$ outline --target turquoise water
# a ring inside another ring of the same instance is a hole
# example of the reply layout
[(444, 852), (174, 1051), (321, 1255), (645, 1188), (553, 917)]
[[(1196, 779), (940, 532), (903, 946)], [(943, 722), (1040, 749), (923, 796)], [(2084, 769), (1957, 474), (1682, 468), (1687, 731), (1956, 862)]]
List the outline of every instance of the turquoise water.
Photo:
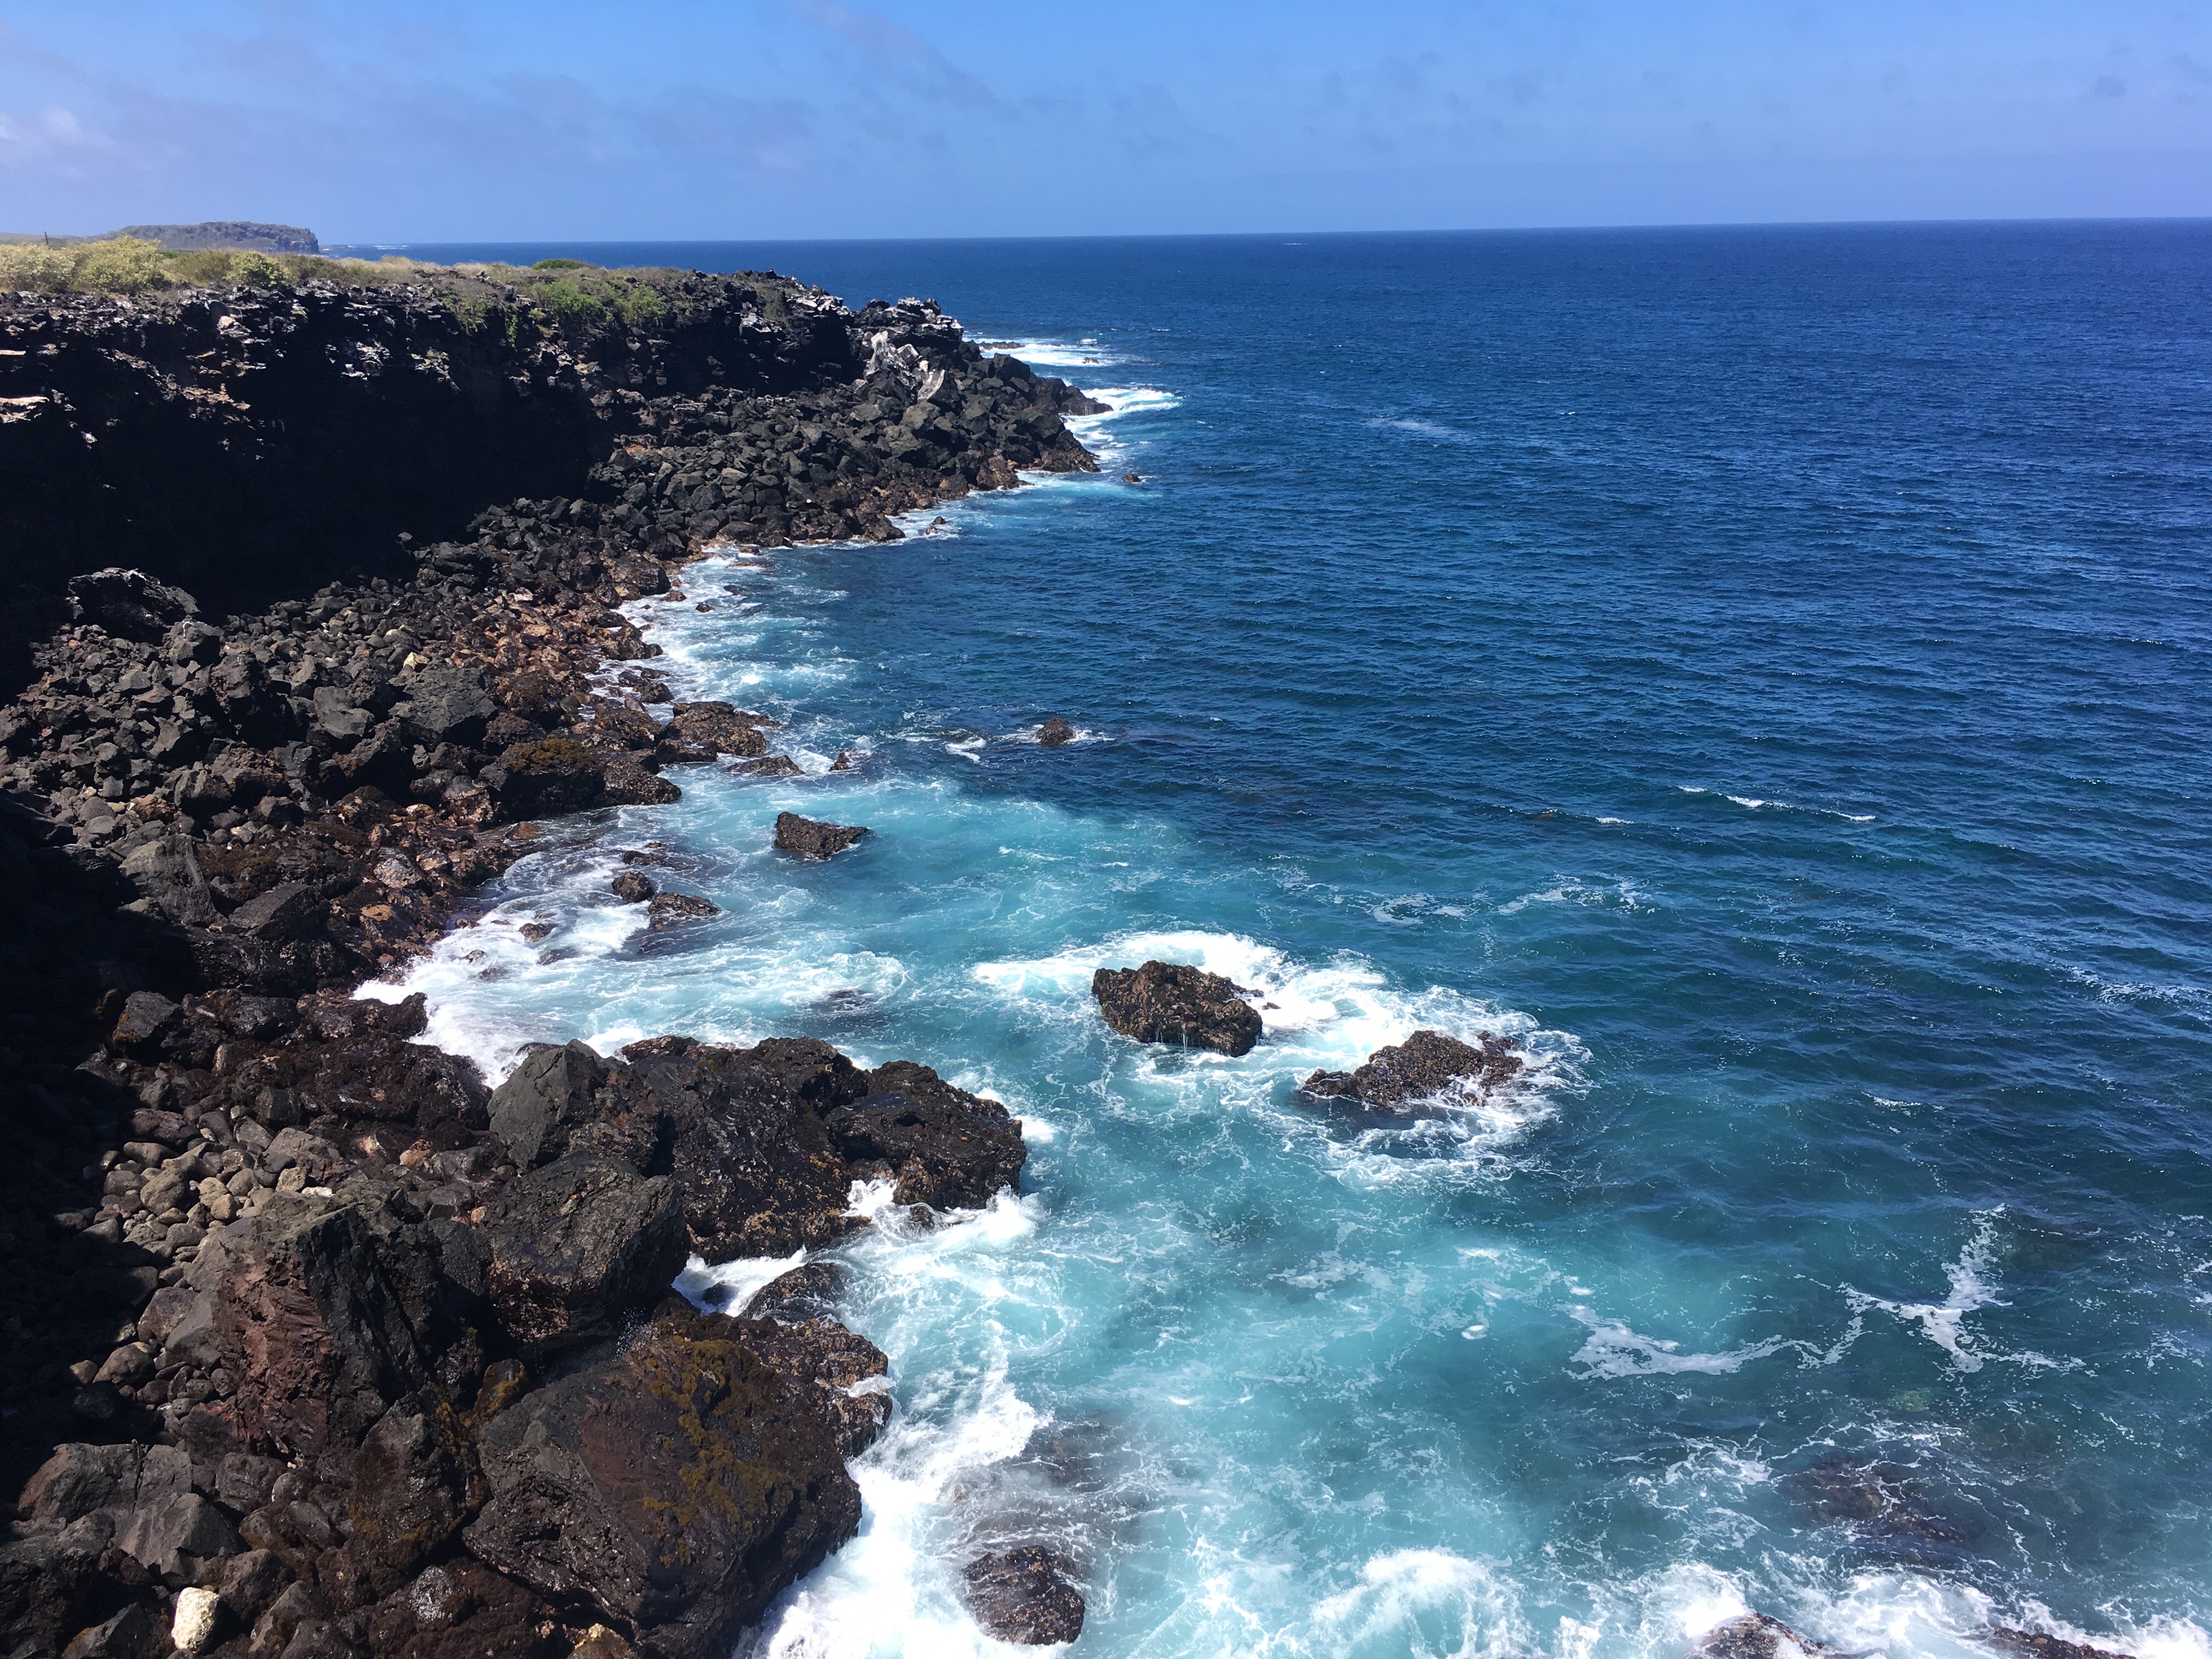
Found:
[[(963, 1611), (957, 1568), (980, 1547), (1053, 1540), (1089, 1571), (1089, 1654), (1670, 1656), (1718, 1617), (1755, 1607), (1849, 1650), (1963, 1655), (1990, 1620), (2071, 1632), (2158, 1659), (2212, 1652), (2207, 1416), (2212, 1249), (2204, 1106), (2212, 1066), (2206, 289), (2212, 228), (2188, 224), (638, 250), (619, 256), (791, 268), (858, 301), (918, 290), (1115, 406), (1085, 428), (1109, 470), (917, 515), (903, 544), (776, 550), (769, 571), (711, 561), (686, 574), (684, 603), (641, 603), (680, 690), (772, 711), (809, 776), (765, 783), (694, 769), (681, 804), (607, 814), (509, 874), (497, 915), (557, 924), (538, 946), (494, 922), (462, 932), (407, 984), (433, 994), (433, 1037), (502, 1073), (522, 1041), (817, 1034), (872, 1061), (908, 1055), (1005, 1101), (1027, 1124), (1025, 1193), (940, 1231), (855, 1240), (847, 1320), (892, 1356), (898, 1415), (861, 1464), (864, 1534), (777, 1607), (757, 1648), (781, 1656), (995, 1652)], [(1520, 1036), (1534, 1063), (1521, 1086), (1413, 1124), (1304, 1104), (1292, 1083), (1425, 1026)], [(1193, 960), (1267, 993), (1268, 1036), (1242, 1060), (1145, 1048), (1106, 1032), (1087, 997), (1092, 968)], [(620, 848), (664, 841), (723, 916), (651, 941), (605, 886)], [(1881, 1463), (1916, 1523), (1869, 1529), (1794, 1476), (1832, 1456)], [(854, 854), (800, 867), (767, 850), (781, 809), (873, 827)], [(1054, 712), (1084, 733), (1058, 751), (1027, 739)]]

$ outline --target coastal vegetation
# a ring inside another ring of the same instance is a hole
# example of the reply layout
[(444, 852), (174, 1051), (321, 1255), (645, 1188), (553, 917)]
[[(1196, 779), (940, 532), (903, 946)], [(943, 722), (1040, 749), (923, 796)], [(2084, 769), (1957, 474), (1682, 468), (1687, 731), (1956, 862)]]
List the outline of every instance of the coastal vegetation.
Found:
[(483, 262), (447, 266), (391, 254), (376, 260), (220, 249), (176, 251), (149, 240), (122, 235), (97, 240), (52, 243), (42, 240), (0, 241), (0, 291), (138, 295), (181, 289), (240, 287), (281, 290), (314, 282), (379, 286), (408, 285), (431, 290), (472, 328), (506, 327), (515, 299), (537, 306), (565, 331), (589, 335), (611, 328), (629, 334), (651, 331), (666, 323), (686, 273), (654, 268), (611, 270), (571, 259), (549, 259), (528, 267)]

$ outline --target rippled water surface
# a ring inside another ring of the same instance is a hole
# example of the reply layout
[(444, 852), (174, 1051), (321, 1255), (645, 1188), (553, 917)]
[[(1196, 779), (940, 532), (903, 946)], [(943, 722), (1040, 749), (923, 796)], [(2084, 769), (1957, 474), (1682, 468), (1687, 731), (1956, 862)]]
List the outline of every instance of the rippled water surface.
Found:
[[(1752, 1607), (1849, 1650), (1966, 1655), (1990, 1621), (2075, 1632), (2156, 1659), (2208, 1653), (2212, 1323), (2212, 928), (2209, 227), (2145, 225), (526, 251), (788, 269), (859, 301), (918, 291), (1115, 406), (1085, 428), (1109, 470), (919, 515), (903, 544), (775, 550), (772, 570), (714, 562), (687, 573), (685, 604), (644, 603), (680, 690), (774, 712), (808, 776), (766, 783), (693, 769), (680, 805), (607, 815), (511, 872), (499, 916), (557, 924), (543, 945), (493, 922), (462, 933), (410, 982), (434, 994), (436, 1037), (501, 1073), (526, 1040), (817, 1034), (872, 1061), (909, 1055), (1004, 1100), (1029, 1126), (1025, 1192), (953, 1227), (857, 1239), (847, 1320), (893, 1357), (898, 1415), (861, 1464), (863, 1534), (778, 1606), (757, 1646), (781, 1656), (997, 1652), (963, 1612), (957, 1568), (982, 1547), (1053, 1540), (1090, 1573), (1085, 1654), (1664, 1656), (1717, 1619)], [(1292, 1085), (1424, 1026), (1519, 1036), (1534, 1062), (1523, 1087), (1414, 1123), (1316, 1109)], [(1093, 968), (1194, 960), (1266, 993), (1268, 1036), (1241, 1060), (1142, 1048), (1105, 1031), (1087, 996)], [(605, 886), (618, 849), (656, 839), (724, 915), (651, 940)], [(781, 809), (873, 827), (856, 853), (799, 867), (767, 850)], [(1055, 712), (1084, 734), (1057, 751), (1028, 739)]]

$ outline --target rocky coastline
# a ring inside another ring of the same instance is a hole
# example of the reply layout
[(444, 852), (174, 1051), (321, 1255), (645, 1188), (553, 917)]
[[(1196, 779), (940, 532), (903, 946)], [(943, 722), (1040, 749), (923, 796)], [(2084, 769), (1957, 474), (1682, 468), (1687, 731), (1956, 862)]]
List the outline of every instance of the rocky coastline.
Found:
[[(675, 799), (686, 765), (780, 766), (769, 720), (726, 704), (676, 702), (624, 602), (669, 592), (705, 547), (897, 536), (896, 513), (1091, 462), (1062, 418), (1096, 409), (1073, 388), (976, 348), (929, 301), (845, 307), (787, 278), (653, 272), (649, 303), (561, 313), (480, 271), (441, 282), (0, 298), (0, 467), (5, 468), (0, 708), (0, 1058), (9, 1079), (4, 1480), (19, 1501), (0, 1559), (0, 1650), (12, 1656), (714, 1655), (859, 1524), (859, 1493), (843, 1468), (888, 1415), (882, 1354), (821, 1314), (814, 1267), (708, 1315), (668, 1292), (682, 1263), (827, 1245), (868, 1223), (848, 1208), (854, 1182), (890, 1182), (899, 1206), (975, 1207), (1020, 1179), (1019, 1123), (912, 1063), (866, 1071), (811, 1039), (726, 1049), (669, 1035), (604, 1056), (578, 1044), (536, 1051), (495, 1091), (470, 1064), (416, 1043), (425, 1009), (354, 996), (469, 917), (472, 890), (532, 849), (548, 816)], [(1032, 1632), (1079, 1627), (1080, 1598), (1027, 1560), (1012, 1575)], [(680, 926), (704, 901), (656, 891), (653, 925)]]

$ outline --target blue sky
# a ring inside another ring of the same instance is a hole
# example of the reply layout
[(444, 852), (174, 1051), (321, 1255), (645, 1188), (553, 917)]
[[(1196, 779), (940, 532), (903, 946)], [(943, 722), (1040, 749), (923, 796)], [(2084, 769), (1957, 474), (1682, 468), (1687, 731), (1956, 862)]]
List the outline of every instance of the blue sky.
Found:
[(2212, 214), (2212, 3), (1697, 0), (1561, 3), (1267, 3), (830, 0), (357, 0), (343, 7), (293, 0), (0, 0), (0, 228), (86, 232), (132, 222), (244, 216), (307, 224), (329, 240), (995, 235), (1826, 220)]

